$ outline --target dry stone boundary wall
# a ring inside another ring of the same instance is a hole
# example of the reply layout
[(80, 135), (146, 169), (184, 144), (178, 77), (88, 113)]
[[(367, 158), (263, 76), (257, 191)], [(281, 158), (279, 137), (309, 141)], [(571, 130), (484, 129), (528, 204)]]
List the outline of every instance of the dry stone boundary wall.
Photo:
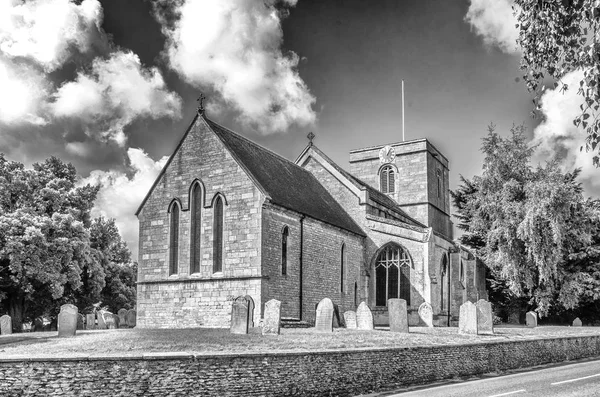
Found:
[(382, 391), (439, 380), (591, 357), (600, 356), (600, 336), (582, 336), (578, 337), (427, 347), (372, 349), (352, 349), (332, 351), (305, 351), (266, 353), (222, 354), (215, 355), (176, 353), (155, 353), (129, 357), (99, 356), (45, 359), (37, 358), (0, 358), (0, 396), (40, 395), (53, 396), (95, 396), (99, 394), (118, 396), (349, 396), (377, 391)]

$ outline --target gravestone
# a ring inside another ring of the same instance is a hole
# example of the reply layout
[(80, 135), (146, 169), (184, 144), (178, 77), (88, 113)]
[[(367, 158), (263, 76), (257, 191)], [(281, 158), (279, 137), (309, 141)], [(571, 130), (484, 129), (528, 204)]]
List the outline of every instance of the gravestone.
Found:
[(127, 328), (127, 318), (126, 320), (127, 313), (127, 309), (121, 308), (122, 309), (118, 310), (119, 323), (119, 327), (122, 328)]
[(7, 335), (12, 334), (12, 324), (11, 317), (8, 315), (4, 315), (0, 317), (0, 335)]
[(61, 306), (60, 312), (58, 316), (58, 322), (57, 326), (58, 330), (58, 337), (71, 337), (75, 336), (77, 327), (78, 311), (77, 307), (71, 304), (66, 304)]
[(347, 330), (348, 329), (357, 329), (357, 325), (356, 314), (354, 311), (347, 311), (343, 313), (345, 322)]
[(246, 295), (245, 297), (248, 303), (248, 318), (249, 316), (248, 323), (248, 327), (253, 329), (254, 325), (254, 310), (255, 306), (254, 301), (250, 295)]
[(280, 322), (281, 302), (275, 299), (272, 299), (265, 303), (265, 309), (262, 330), (262, 335), (279, 335), (280, 331)]
[(80, 313), (78, 313), (77, 318), (77, 330), (83, 330), (84, 328), (85, 317)]
[(530, 311), (526, 313), (526, 323), (527, 327), (533, 328), (537, 327), (537, 316), (536, 312), (532, 311)]
[(514, 311), (509, 314), (508, 321), (509, 324), (520, 324), (520, 314), (518, 311)]
[(103, 319), (107, 329), (113, 329), (117, 328), (115, 318), (118, 318), (113, 313), (109, 312), (104, 312), (102, 313)]
[(323, 298), (318, 304), (316, 310), (315, 328), (317, 331), (328, 332), (333, 332), (333, 326), (334, 306), (332, 302), (329, 298)]
[(91, 314), (86, 314), (86, 330), (92, 330), (96, 329), (95, 318), (95, 314), (93, 313), (89, 313)]
[(419, 306), (418, 313), (420, 318), (423, 323), (428, 327), (433, 327), (433, 313), (432, 308), (430, 304), (426, 302), (424, 302)]
[(364, 301), (359, 304), (356, 313), (357, 329), (364, 330), (374, 330), (373, 321), (373, 316), (371, 311), (367, 304)]
[(459, 328), (458, 330), (459, 334), (477, 334), (477, 327), (478, 323), (477, 316), (477, 309), (476, 305), (469, 301), (460, 306), (459, 319)]
[(136, 325), (136, 310), (132, 309), (129, 309), (127, 313), (127, 323), (129, 327), (130, 328), (134, 328)]
[(38, 317), (34, 319), (34, 332), (42, 332), (44, 327), (44, 323), (42, 318), (40, 317)]
[(248, 302), (244, 296), (239, 296), (233, 301), (231, 315), (231, 319), (230, 332), (234, 334), (248, 334), (249, 312), (249, 306)]
[(333, 327), (336, 328), (340, 328), (345, 327), (345, 322), (343, 318), (340, 314), (338, 305), (334, 303), (333, 306), (334, 310), (333, 311)]
[(400, 299), (388, 299), (388, 308), (389, 320), (390, 332), (408, 333), (409, 331), (408, 323), (407, 306), (406, 300)]
[(477, 312), (477, 333), (481, 335), (494, 335), (493, 322), (493, 314), (492, 310), (491, 303), (481, 298), (476, 304)]
[(96, 313), (97, 323), (97, 329), (105, 330), (107, 327), (105, 320), (105, 314), (106, 312), (102, 310), (101, 310)]
[(580, 327), (582, 326), (582, 322), (578, 317), (573, 321), (572, 325), (575, 327)]

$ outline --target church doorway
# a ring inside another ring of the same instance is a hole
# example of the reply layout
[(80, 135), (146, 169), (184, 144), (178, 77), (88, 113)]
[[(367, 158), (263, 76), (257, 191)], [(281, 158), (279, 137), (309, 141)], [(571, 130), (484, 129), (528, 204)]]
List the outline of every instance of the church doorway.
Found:
[(411, 303), (411, 287), (410, 276), (413, 265), (407, 250), (400, 246), (392, 243), (387, 245), (379, 251), (376, 257), (374, 265), (375, 277), (375, 306), (380, 307), (386, 307), (388, 299), (396, 298), (405, 299), (409, 307)]

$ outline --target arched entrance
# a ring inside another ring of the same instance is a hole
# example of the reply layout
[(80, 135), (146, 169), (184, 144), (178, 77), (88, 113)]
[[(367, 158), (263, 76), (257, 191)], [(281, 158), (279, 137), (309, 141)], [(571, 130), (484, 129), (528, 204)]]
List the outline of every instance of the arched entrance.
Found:
[(406, 300), (408, 306), (411, 302), (411, 285), (410, 278), (413, 265), (407, 250), (396, 244), (389, 244), (381, 249), (378, 253), (374, 261), (375, 285), (375, 306), (382, 307), (387, 306), (387, 299), (398, 298)]

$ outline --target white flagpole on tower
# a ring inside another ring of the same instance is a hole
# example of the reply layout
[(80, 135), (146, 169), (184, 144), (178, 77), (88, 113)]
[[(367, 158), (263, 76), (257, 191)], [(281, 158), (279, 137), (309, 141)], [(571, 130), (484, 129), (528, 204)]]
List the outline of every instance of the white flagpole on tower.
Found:
[(404, 103), (404, 80), (402, 80), (402, 137), (403, 143), (405, 140), (405, 122)]

